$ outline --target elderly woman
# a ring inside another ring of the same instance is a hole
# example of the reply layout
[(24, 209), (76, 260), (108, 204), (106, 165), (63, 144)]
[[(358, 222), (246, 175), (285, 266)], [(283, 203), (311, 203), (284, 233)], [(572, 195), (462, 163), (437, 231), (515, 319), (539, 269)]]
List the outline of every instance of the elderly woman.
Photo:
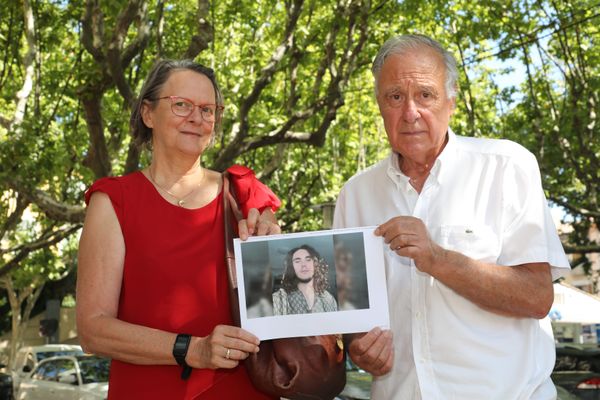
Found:
[[(222, 175), (201, 166), (201, 156), (213, 139), (223, 110), (222, 98), (212, 70), (190, 61), (160, 61), (152, 69), (143, 87), (132, 115), (133, 136), (139, 145), (149, 145), (153, 159), (146, 169), (121, 177), (99, 179), (86, 193), (88, 208), (80, 243), (77, 290), (77, 321), (81, 344), (85, 351), (112, 357), (109, 391), (109, 399), (266, 399), (270, 397), (255, 391), (240, 361), (258, 351), (259, 340), (247, 331), (231, 325), (226, 269), (224, 265), (224, 238), (222, 198)], [(272, 234), (280, 231), (273, 213), (280, 201), (244, 167), (231, 168), (232, 186), (244, 188), (247, 200), (241, 207), (249, 211), (239, 227), (240, 236)]]

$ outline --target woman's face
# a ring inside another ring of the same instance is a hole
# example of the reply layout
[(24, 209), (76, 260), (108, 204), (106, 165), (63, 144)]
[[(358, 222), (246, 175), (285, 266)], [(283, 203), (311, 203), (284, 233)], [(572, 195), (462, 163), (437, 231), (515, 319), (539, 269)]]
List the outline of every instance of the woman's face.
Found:
[[(154, 152), (159, 151), (171, 153), (181, 153), (198, 156), (209, 146), (214, 129), (214, 123), (205, 121), (202, 117), (200, 107), (194, 107), (192, 113), (185, 118), (174, 114), (171, 107), (172, 103), (171, 99), (167, 98), (155, 101), (153, 109), (151, 103), (144, 103), (142, 113), (143, 121), (152, 131), (152, 141)], [(197, 105), (215, 103), (215, 93), (212, 83), (205, 75), (189, 70), (177, 70), (172, 72), (162, 88), (158, 97), (175, 96), (187, 99)]]
[(314, 272), (314, 259), (308, 251), (304, 249), (300, 249), (293, 253), (292, 259), (292, 263), (294, 268), (295, 273), (298, 279), (305, 282), (309, 281), (313, 278)]

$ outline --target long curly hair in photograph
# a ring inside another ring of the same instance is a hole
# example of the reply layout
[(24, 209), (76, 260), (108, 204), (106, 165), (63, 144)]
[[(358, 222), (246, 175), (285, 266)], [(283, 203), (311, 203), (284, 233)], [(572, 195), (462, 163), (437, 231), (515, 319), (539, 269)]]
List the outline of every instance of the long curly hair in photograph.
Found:
[(315, 292), (320, 294), (329, 288), (328, 277), (328, 265), (314, 248), (306, 244), (289, 250), (284, 261), (285, 270), (281, 282), (281, 287), (285, 289), (285, 291), (289, 293), (297, 289), (297, 285), (299, 281), (296, 275), (293, 264), (293, 256), (297, 251), (302, 249), (308, 251), (314, 262), (314, 269), (313, 284)]

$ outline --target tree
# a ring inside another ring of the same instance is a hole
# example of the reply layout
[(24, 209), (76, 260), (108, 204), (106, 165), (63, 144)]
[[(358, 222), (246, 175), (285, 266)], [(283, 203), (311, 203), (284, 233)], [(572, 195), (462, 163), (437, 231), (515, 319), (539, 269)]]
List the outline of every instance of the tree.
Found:
[[(210, 8), (208, 2), (146, 5), (143, 1), (124, 1), (108, 4), (91, 0), (60, 5), (24, 2), (21, 9), (14, 2), (3, 8), (9, 17), (0, 23), (1, 38), (6, 42), (0, 76), (1, 81), (0, 180), (2, 199), (2, 259), (0, 276), (13, 275), (38, 253), (68, 238), (81, 227), (84, 215), (82, 204), (83, 191), (96, 177), (131, 172), (147, 162), (147, 156), (133, 146), (128, 133), (128, 113), (142, 79), (156, 57), (193, 57), (215, 68), (229, 100), (224, 134), (204, 163), (219, 170), (239, 159), (255, 168), (266, 167), (258, 173), (266, 179), (272, 177), (284, 158), (297, 163), (308, 153), (299, 143), (322, 147), (326, 140), (326, 134), (343, 102), (342, 93), (354, 71), (366, 62), (362, 51), (368, 27), (369, 3), (359, 1), (318, 3), (312, 2), (223, 3)], [(305, 226), (317, 227), (318, 214), (302, 219), (323, 181), (314, 165), (311, 174), (284, 175), (271, 179), (274, 186), (294, 185), (299, 188), (287, 206), (287, 210), (299, 210), (283, 220), (287, 226), (301, 220)], [(224, 27), (218, 40), (214, 40), (216, 23)], [(261, 17), (244, 21), (243, 15), (256, 15)], [(232, 52), (231, 41), (243, 44)], [(197, 9), (193, 15), (188, 14), (190, 7)], [(321, 163), (325, 157), (319, 156), (316, 162)], [(309, 180), (312, 186), (303, 188)]]
[(35, 252), (20, 264), (19, 268), (10, 274), (5, 274), (0, 280), (0, 287), (6, 290), (11, 313), (11, 336), (9, 352), (10, 368), (11, 370), (14, 366), (16, 352), (22, 343), (23, 335), (27, 328), (30, 316), (47, 281), (57, 281), (65, 277), (74, 269), (76, 253), (76, 248), (74, 239), (59, 246), (51, 246)]
[[(430, 11), (437, 14), (432, 30), (443, 29), (453, 33), (449, 38), (462, 66), (463, 78), (461, 84), (459, 114), (464, 116), (458, 123), (456, 129), (465, 135), (501, 137), (512, 139), (526, 146), (537, 156), (547, 197), (553, 205), (563, 209), (564, 221), (574, 228), (563, 244), (567, 253), (580, 254), (573, 265), (583, 264), (589, 270), (590, 264), (585, 254), (600, 253), (600, 242), (589, 233), (597, 228), (599, 215), (600, 149), (600, 131), (596, 120), (599, 112), (598, 89), (600, 73), (597, 23), (600, 18), (596, 3), (589, 1), (576, 1), (562, 2), (534, 0), (530, 1), (494, 2), (484, 1), (472, 6), (460, 1), (450, 3), (446, 14), (440, 4), (433, 4)], [(523, 73), (522, 78), (501, 89), (494, 81), (513, 71), (503, 68), (494, 70), (486, 60), (510, 61)], [(452, 17), (451, 13), (456, 13), (465, 19)], [(427, 22), (419, 20), (415, 24), (422, 26)], [(426, 19), (430, 12), (420, 12)], [(595, 287), (600, 289), (600, 282), (596, 281)], [(407, 8), (416, 5), (404, 3)]]
[[(388, 148), (374, 97), (369, 66), (380, 44), (394, 33), (424, 33), (437, 38), (457, 56), (461, 72), (458, 108), (451, 125), (460, 135), (507, 137), (524, 144), (538, 156), (548, 197), (564, 210), (576, 230), (565, 243), (566, 250), (579, 253), (598, 252), (600, 245), (587, 239), (587, 229), (598, 222), (598, 81), (597, 13), (590, 0), (557, 3), (550, 0), (490, 1), (388, 1), (351, 0), (221, 1), (198, 0), (145, 2), (141, 0), (42, 2), (0, 0), (0, 271), (0, 277), (15, 274), (40, 252), (74, 238), (84, 218), (83, 193), (93, 180), (103, 176), (128, 173), (147, 164), (149, 155), (133, 146), (128, 130), (129, 109), (149, 68), (156, 58), (192, 58), (214, 68), (227, 100), (223, 132), (202, 162), (218, 171), (235, 162), (251, 166), (284, 200), (280, 217), (284, 231), (311, 230), (321, 227), (321, 214), (312, 206), (333, 201), (344, 180), (387, 154)], [(524, 80), (507, 85), (499, 82), (511, 69), (499, 63), (509, 60), (523, 70)]]

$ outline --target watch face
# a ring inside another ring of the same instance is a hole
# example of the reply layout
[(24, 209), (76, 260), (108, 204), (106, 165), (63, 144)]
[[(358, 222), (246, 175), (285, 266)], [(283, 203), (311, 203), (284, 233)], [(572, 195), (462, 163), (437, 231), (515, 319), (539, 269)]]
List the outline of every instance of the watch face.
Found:
[(188, 335), (181, 334), (177, 336), (173, 349), (173, 354), (179, 364), (183, 364), (185, 361), (185, 359), (191, 338), (190, 334)]
[(184, 342), (179, 341), (175, 343), (174, 351), (180, 354), (185, 351), (186, 346), (185, 342)]

